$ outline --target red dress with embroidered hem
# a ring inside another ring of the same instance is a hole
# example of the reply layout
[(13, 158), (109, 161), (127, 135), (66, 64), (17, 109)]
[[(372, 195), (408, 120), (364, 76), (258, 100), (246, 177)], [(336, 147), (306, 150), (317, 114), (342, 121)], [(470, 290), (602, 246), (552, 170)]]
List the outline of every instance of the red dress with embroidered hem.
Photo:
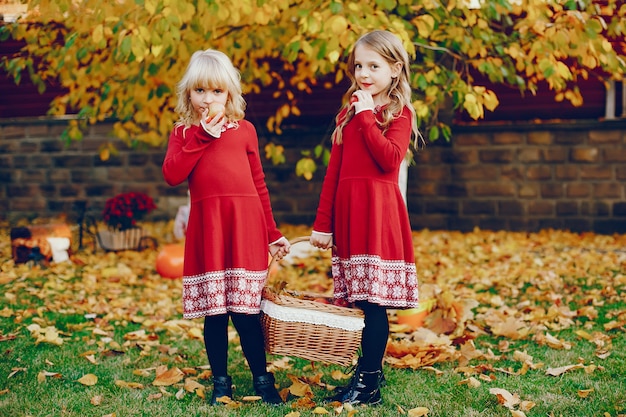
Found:
[(274, 220), (259, 153), (258, 138), (254, 126), (245, 119), (231, 125), (216, 139), (209, 135), (200, 126), (176, 127), (171, 134), (162, 169), (165, 180), (171, 185), (177, 185), (187, 180), (190, 192), (191, 204), (185, 244), (183, 279), (183, 314), (185, 318), (193, 318), (230, 312), (252, 314), (259, 313), (262, 289), (267, 278), (268, 254), (268, 244), (282, 237)]
[(394, 308), (413, 308), (418, 306), (418, 287), (411, 228), (407, 210), (398, 185), (399, 167), (409, 147), (411, 132), (411, 112), (406, 107), (400, 116), (391, 123), (384, 135), (375, 118), (381, 116), (369, 111), (357, 113), (344, 128), (342, 145), (333, 144), (314, 225), (314, 230), (320, 232), (332, 232), (336, 249), (332, 258), (332, 269), (334, 284), (334, 296), (351, 302), (363, 300)]

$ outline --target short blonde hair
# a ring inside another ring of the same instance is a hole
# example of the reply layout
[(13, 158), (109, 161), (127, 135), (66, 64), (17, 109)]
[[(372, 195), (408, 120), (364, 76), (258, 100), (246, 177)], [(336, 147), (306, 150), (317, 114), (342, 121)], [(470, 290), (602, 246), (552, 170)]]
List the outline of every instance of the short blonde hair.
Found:
[(234, 67), (230, 59), (222, 52), (211, 49), (197, 51), (193, 54), (182, 78), (177, 85), (177, 92), (178, 102), (175, 110), (180, 116), (177, 126), (189, 126), (198, 122), (198, 116), (192, 106), (190, 99), (190, 92), (199, 87), (215, 89), (219, 88), (228, 92), (228, 97), (225, 107), (225, 115), (228, 120), (235, 122), (244, 118), (245, 114), (246, 102), (242, 95), (241, 78), (240, 72)]

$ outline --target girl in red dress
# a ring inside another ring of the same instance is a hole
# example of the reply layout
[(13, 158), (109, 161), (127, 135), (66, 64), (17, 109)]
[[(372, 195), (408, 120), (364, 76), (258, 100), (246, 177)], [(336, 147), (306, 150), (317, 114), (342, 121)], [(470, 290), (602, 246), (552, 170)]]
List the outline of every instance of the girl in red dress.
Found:
[[(281, 259), (289, 250), (289, 243), (278, 229), (274, 220), (259, 153), (258, 138), (254, 126), (244, 119), (245, 102), (242, 92), (239, 73), (225, 54), (211, 49), (195, 52), (177, 89), (179, 120), (172, 131), (162, 169), (165, 180), (172, 186), (188, 181), (191, 203), (185, 244), (183, 280), (183, 312), (185, 318), (204, 317), (204, 341), (213, 376), (213, 391), (210, 404), (217, 404), (222, 396), (232, 398), (232, 381), (227, 371), (228, 333), (229, 317), (239, 334), (242, 348), (252, 373), (255, 391), (265, 403), (280, 404), (282, 400), (275, 387), (274, 375), (267, 372), (263, 335), (259, 317), (261, 294), (267, 275), (268, 253)], [(214, 115), (208, 112), (216, 106), (221, 109)]]
[(416, 143), (421, 136), (417, 130), (416, 115), (411, 103), (408, 55), (399, 38), (387, 31), (378, 30), (366, 34), (357, 41), (347, 61), (347, 72), (352, 82), (344, 98), (346, 103), (337, 115), (329, 164), (323, 184), (310, 242), (314, 246), (325, 249), (335, 246), (332, 261), (335, 298), (353, 302), (364, 311), (365, 319), (361, 348), (362, 354), (350, 385), (340, 390), (331, 400), (356, 404), (377, 404), (381, 402), (380, 386), (383, 382), (382, 363), (389, 333), (387, 308), (415, 308), (418, 304), (418, 290), (412, 233), (407, 210), (398, 184), (399, 168), (409, 149), (412, 137)]

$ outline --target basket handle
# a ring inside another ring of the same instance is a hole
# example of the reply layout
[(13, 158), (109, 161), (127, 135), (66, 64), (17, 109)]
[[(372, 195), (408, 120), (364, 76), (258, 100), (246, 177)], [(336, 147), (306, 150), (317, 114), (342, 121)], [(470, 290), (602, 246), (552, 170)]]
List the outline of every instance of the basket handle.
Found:
[[(300, 236), (302, 237), (297, 237), (290, 240), (289, 243), (292, 245), (303, 242), (307, 242), (311, 239), (310, 238), (309, 236)], [(268, 270), (272, 268), (270, 267), (277, 261), (276, 257), (278, 256), (274, 255), (269, 263), (268, 268)]]

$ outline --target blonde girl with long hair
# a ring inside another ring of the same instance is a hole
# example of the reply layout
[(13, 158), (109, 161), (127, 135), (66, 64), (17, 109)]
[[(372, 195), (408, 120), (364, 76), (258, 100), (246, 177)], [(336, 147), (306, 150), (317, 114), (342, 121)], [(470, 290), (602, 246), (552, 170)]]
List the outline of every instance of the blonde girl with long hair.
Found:
[(361, 36), (354, 46), (347, 61), (348, 71), (352, 83), (345, 95), (345, 104), (337, 115), (330, 158), (310, 239), (311, 245), (324, 249), (333, 248), (332, 265), (335, 298), (353, 303), (365, 312), (365, 325), (362, 336), (361, 353), (355, 372), (349, 385), (338, 390), (329, 400), (345, 403), (377, 405), (382, 402), (381, 387), (384, 383), (382, 364), (389, 333), (387, 308), (401, 309), (418, 307), (418, 287), (411, 228), (405, 204), (398, 185), (399, 169), (408, 152), (411, 142), (416, 143), (421, 137), (417, 128), (415, 112), (411, 104), (410, 72), (408, 55), (399, 38), (389, 31), (377, 30)]

